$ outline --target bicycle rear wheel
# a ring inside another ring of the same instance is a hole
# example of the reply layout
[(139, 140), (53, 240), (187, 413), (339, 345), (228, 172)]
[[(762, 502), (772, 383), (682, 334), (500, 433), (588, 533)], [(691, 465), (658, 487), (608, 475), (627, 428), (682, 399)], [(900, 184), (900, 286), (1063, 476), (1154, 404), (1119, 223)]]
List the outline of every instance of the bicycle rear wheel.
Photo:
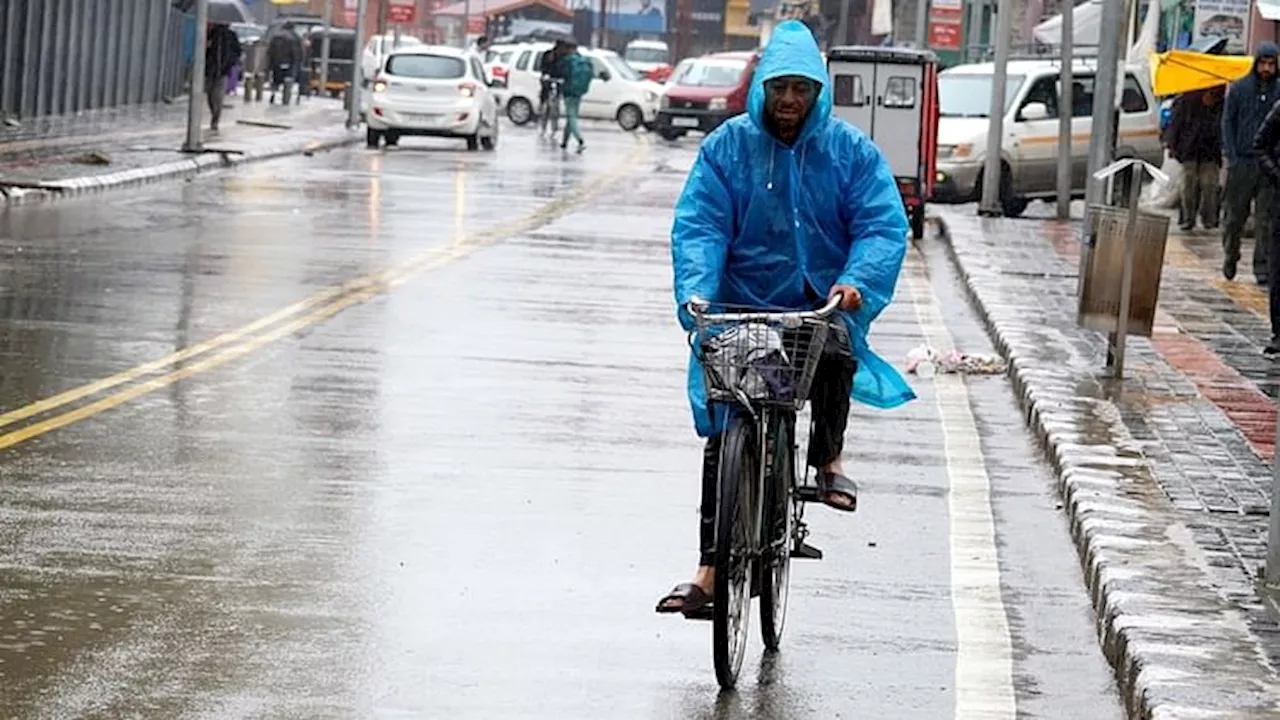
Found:
[(795, 489), (794, 428), (795, 418), (778, 413), (770, 419), (769, 446), (767, 450), (771, 458), (770, 472), (764, 481), (761, 529), (761, 551), (757, 569), (760, 579), (760, 617), (762, 638), (767, 650), (776, 651), (780, 645), (784, 627), (789, 590), (789, 574), (794, 523), (793, 506)]
[(759, 505), (755, 496), (758, 485), (758, 451), (753, 424), (749, 417), (738, 416), (731, 419), (722, 441), (719, 469), (718, 503), (716, 520), (715, 575), (713, 603), (713, 655), (717, 679), (722, 688), (732, 688), (736, 683), (744, 656), (749, 632), (752, 576)]

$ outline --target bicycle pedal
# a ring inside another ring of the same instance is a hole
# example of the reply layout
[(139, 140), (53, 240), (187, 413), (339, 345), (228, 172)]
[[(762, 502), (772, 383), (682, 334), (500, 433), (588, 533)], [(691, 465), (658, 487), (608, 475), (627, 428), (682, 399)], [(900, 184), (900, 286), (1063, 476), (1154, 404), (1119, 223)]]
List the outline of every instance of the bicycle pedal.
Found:
[(797, 490), (797, 497), (800, 501), (808, 503), (823, 503), (823, 495), (820, 488), (816, 485), (801, 485)]
[(799, 559), (804, 559), (821, 560), (824, 556), (823, 551), (806, 543), (802, 542), (797, 546), (793, 548), (790, 554), (792, 558)]
[(714, 619), (714, 610), (711, 604), (708, 604), (691, 613), (682, 615), (686, 620), (699, 621), (710, 621)]

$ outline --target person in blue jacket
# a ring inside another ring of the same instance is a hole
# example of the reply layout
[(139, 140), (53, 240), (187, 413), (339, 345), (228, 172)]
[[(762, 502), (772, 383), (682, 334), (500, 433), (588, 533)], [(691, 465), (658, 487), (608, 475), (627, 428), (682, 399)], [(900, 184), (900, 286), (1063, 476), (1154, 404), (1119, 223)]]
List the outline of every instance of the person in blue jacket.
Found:
[[(676, 207), (672, 238), (675, 296), (682, 325), (691, 330), (692, 319), (684, 308), (694, 297), (711, 302), (791, 309), (814, 308), (840, 293), (845, 332), (834, 333), (818, 366), (809, 400), (816, 425), (806, 459), (816, 469), (826, 504), (845, 512), (855, 510), (857, 489), (840, 464), (851, 397), (872, 406), (892, 409), (916, 397), (900, 374), (870, 349), (867, 337), (871, 324), (891, 301), (907, 246), (908, 223), (896, 182), (881, 151), (859, 130), (831, 115), (832, 93), (822, 55), (808, 27), (791, 19), (776, 27), (751, 80), (746, 113), (729, 120), (705, 139)], [(699, 567), (692, 583), (679, 585), (658, 603), (658, 612), (693, 614), (709, 605), (714, 582), (712, 560), (719, 440), (727, 408), (707, 404), (703, 374), (696, 357), (690, 357), (688, 391), (697, 435), (707, 438), (703, 464)]]

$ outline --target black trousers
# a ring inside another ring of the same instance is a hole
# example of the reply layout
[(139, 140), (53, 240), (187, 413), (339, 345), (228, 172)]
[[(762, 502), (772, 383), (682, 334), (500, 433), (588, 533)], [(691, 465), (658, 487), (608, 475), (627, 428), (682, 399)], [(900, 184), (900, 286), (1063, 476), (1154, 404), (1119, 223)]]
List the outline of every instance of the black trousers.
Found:
[[(856, 368), (847, 334), (843, 325), (837, 325), (827, 342), (815, 372), (809, 395), (813, 426), (807, 454), (808, 465), (819, 469), (839, 458), (842, 452), (850, 405), (850, 395)], [(700, 553), (700, 565), (711, 565), (714, 561), (715, 527), (721, 434), (708, 439), (704, 449), (699, 531)]]

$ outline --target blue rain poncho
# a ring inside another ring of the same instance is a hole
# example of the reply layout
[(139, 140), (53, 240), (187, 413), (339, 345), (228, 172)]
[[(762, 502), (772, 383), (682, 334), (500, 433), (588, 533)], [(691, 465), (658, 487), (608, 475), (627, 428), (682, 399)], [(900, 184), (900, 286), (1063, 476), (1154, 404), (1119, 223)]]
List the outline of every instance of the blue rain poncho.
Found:
[[(787, 21), (776, 27), (753, 75), (745, 115), (731, 119), (705, 139), (676, 206), (672, 238), (675, 294), (681, 323), (689, 331), (693, 321), (683, 309), (692, 298), (762, 307), (809, 309), (805, 283), (824, 298), (836, 283), (857, 288), (864, 298), (860, 310), (844, 314), (857, 364), (852, 399), (879, 408), (894, 408), (916, 397), (899, 372), (870, 349), (867, 338), (871, 323), (891, 301), (907, 247), (908, 223), (897, 184), (881, 152), (861, 131), (831, 115), (832, 93), (823, 59), (808, 27), (797, 21)], [(803, 76), (821, 84), (821, 90), (794, 146), (787, 146), (764, 129), (765, 82), (781, 76)], [(723, 413), (714, 418), (708, 410), (702, 368), (691, 354), (687, 390), (699, 436), (715, 436), (723, 427)]]

